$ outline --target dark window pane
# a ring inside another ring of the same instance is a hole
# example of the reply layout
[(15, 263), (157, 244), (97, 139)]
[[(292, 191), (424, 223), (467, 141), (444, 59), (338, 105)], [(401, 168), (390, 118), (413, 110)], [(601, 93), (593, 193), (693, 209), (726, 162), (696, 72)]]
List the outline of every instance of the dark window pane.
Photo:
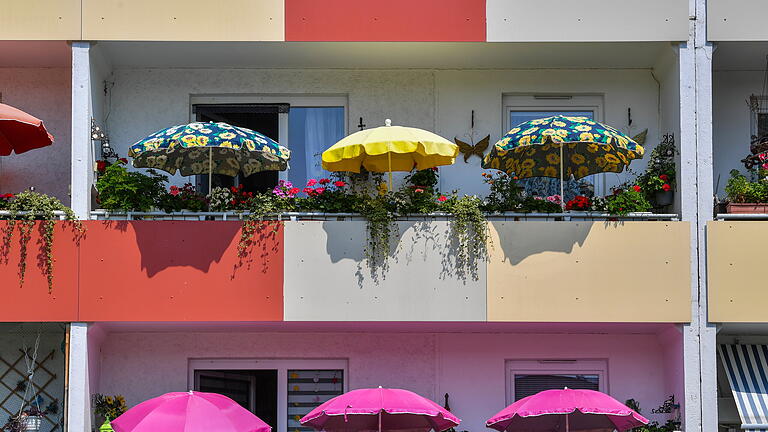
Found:
[(515, 401), (545, 390), (569, 388), (578, 389), (599, 390), (599, 376), (594, 374), (580, 375), (569, 375), (565, 374), (551, 375), (524, 375), (515, 375), (514, 378)]

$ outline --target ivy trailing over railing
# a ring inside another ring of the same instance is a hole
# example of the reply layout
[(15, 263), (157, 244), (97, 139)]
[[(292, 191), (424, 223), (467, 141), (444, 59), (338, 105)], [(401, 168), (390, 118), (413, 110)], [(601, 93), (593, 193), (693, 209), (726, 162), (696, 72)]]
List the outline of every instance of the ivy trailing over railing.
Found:
[(72, 225), (77, 237), (83, 234), (85, 229), (82, 223), (76, 219), (74, 212), (69, 208), (63, 205), (57, 198), (32, 191), (25, 191), (16, 195), (5, 194), (0, 202), (0, 210), (8, 211), (8, 220), (3, 237), (2, 251), (4, 256), (8, 256), (15, 229), (18, 227), (19, 241), (19, 279), (20, 285), (24, 285), (27, 267), (28, 245), (31, 239), (33, 230), (38, 222), (40, 225), (41, 243), (43, 262), (43, 269), (46, 276), (49, 292), (53, 290), (54, 270), (53, 245), (54, 241), (55, 226), (58, 220), (63, 219), (69, 221)]

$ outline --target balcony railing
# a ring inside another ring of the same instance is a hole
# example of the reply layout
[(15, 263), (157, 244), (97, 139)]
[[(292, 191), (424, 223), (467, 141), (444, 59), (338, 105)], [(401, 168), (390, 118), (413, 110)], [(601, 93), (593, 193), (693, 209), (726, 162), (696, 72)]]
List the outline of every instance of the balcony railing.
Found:
[[(505, 212), (501, 213), (486, 214), (486, 218), (490, 221), (525, 221), (529, 220), (564, 221), (602, 221), (609, 220), (632, 221), (679, 221), (679, 215), (670, 213), (661, 214), (649, 213), (634, 213), (618, 216), (605, 213), (583, 212), (543, 213), (529, 213)], [(91, 211), (91, 219), (96, 220), (172, 220), (229, 221), (246, 220), (250, 212), (176, 212), (168, 213), (160, 211), (148, 212), (112, 212), (103, 210)], [(365, 220), (362, 215), (355, 213), (324, 213), (302, 212), (289, 212), (273, 215), (267, 219), (287, 221), (316, 220), (326, 221)], [(431, 214), (415, 214), (402, 216), (397, 220), (410, 221), (435, 220), (450, 220), (451, 215), (444, 213), (433, 213)]]

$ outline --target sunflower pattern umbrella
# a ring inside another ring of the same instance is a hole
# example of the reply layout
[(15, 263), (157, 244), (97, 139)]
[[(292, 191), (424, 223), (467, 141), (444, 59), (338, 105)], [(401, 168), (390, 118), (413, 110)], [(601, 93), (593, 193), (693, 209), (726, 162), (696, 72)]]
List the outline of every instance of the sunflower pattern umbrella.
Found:
[(482, 168), (492, 168), (515, 174), (519, 178), (543, 177), (558, 178), (562, 181), (572, 176), (577, 180), (592, 174), (607, 172), (620, 173), (632, 160), (641, 158), (644, 153), (643, 147), (623, 133), (612, 127), (594, 121), (586, 117), (573, 117), (559, 115), (525, 122), (512, 129), (499, 141), (484, 159)]
[(263, 171), (281, 171), (287, 169), (290, 151), (273, 140), (255, 131), (221, 122), (195, 122), (189, 124), (175, 126), (158, 131), (132, 145), (129, 150), (129, 154), (133, 159), (134, 166), (142, 168), (154, 168), (174, 174), (178, 171), (184, 176), (200, 174), (219, 174), (235, 176), (242, 171), (246, 176)]

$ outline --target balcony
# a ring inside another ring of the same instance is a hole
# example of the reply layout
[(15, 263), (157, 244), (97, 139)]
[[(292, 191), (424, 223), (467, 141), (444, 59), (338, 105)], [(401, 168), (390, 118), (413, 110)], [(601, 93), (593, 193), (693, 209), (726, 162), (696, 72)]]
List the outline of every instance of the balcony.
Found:
[[(548, 222), (491, 220), (487, 259), (473, 258), (474, 271), (459, 262), (450, 220), (397, 221), (396, 244), (391, 247), (385, 266), (366, 259), (366, 223), (362, 221), (314, 220), (284, 221), (258, 228), (247, 254), (238, 255), (242, 221), (86, 221), (84, 233), (75, 240), (73, 230), (67, 222), (57, 223), (53, 246), (54, 265), (52, 289), (48, 289), (38, 230), (34, 230), (28, 245), (26, 274), (23, 286), (19, 280), (19, 236), (8, 243), (0, 283), (12, 304), (3, 320), (16, 321), (402, 321), (605, 322), (689, 322), (690, 316), (689, 223), (668, 221)], [(22, 307), (31, 300), (38, 306), (32, 311)], [(664, 247), (656, 241), (665, 237)]]

